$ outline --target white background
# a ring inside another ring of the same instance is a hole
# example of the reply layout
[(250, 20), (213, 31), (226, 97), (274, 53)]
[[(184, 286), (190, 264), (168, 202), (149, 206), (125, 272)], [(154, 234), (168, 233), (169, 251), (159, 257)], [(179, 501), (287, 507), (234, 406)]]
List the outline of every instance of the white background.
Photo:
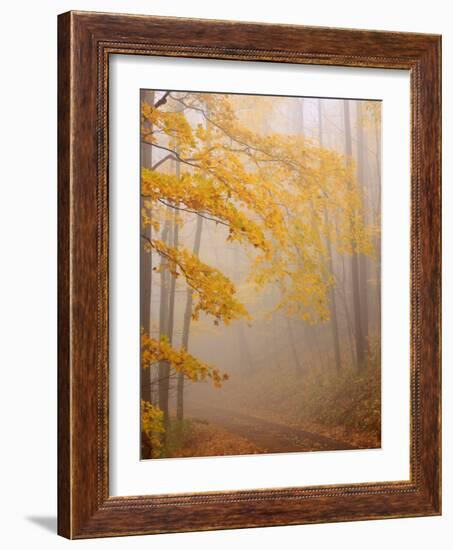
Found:
[[(113, 56), (110, 71), (110, 186), (109, 190), (111, 231), (110, 240), (110, 491), (112, 495), (131, 495), (316, 485), (340, 483), (409, 480), (409, 333), (409, 305), (410, 115), (409, 72), (377, 69), (332, 68), (269, 63), (261, 64), (229, 61)], [(316, 96), (333, 92), (340, 97), (382, 99), (383, 159), (382, 320), (382, 448), (374, 450), (274, 454), (234, 457), (194, 458), (183, 460), (138, 460), (139, 442), (139, 290), (139, 150), (139, 88), (192, 89), (211, 91), (279, 94)]]
[[(38, 2), (9, 2), (2, 6), (2, 83), (0, 89), (1, 180), (0, 223), (2, 269), (0, 289), (2, 380), (0, 386), (1, 449), (0, 492), (1, 543), (4, 548), (59, 548), (73, 544), (83, 548), (144, 548), (152, 545), (158, 549), (183, 547), (187, 550), (215, 548), (284, 548), (301, 547), (363, 549), (397, 548), (401, 545), (415, 549), (450, 548), (453, 522), (453, 456), (451, 451), (453, 403), (452, 346), (444, 328), (444, 397), (444, 447), (444, 513), (442, 517), (247, 530), (69, 542), (55, 536), (56, 494), (56, 116), (56, 13), (76, 9), (248, 20), (315, 25), (443, 33), (444, 78), (444, 151), (451, 151), (453, 121), (451, 107), (453, 68), (453, 25), (448, 2), (439, 0), (403, 2), (382, 0), (378, 3), (347, 0), (319, 0), (315, 2), (236, 0), (213, 2), (206, 0), (104, 1), (44, 1)], [(452, 279), (452, 243), (453, 223), (451, 213), (453, 162), (444, 158), (444, 217), (444, 326), (453, 327), (451, 288), (447, 281)]]

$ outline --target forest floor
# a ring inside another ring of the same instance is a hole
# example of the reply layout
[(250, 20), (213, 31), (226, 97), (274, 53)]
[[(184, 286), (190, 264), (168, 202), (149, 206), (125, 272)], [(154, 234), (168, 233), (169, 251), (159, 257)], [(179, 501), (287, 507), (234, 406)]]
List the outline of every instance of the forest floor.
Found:
[(242, 377), (232, 377), (228, 382), (227, 391), (214, 390), (196, 394), (185, 400), (185, 421), (179, 425), (174, 421), (164, 456), (219, 456), (252, 454), (367, 449), (375, 449), (381, 447), (380, 380), (380, 370), (377, 362), (360, 371), (353, 368), (344, 368), (341, 373), (334, 372), (324, 373), (314, 369), (302, 376), (298, 373), (285, 371), (283, 376), (279, 369), (267, 369), (265, 375), (261, 372), (252, 372)]
[(269, 453), (338, 450), (350, 450), (356, 448), (349, 444), (335, 439), (306, 431), (299, 428), (268, 420), (251, 415), (218, 407), (208, 406), (199, 407), (191, 406), (189, 412), (191, 419), (191, 429), (179, 456), (210, 456), (215, 455)]
[(220, 425), (209, 423), (203, 420), (191, 418), (185, 421), (185, 432), (182, 443), (176, 450), (172, 456), (184, 457), (247, 455), (256, 454), (265, 452), (264, 449), (248, 439), (236, 433), (228, 431)]

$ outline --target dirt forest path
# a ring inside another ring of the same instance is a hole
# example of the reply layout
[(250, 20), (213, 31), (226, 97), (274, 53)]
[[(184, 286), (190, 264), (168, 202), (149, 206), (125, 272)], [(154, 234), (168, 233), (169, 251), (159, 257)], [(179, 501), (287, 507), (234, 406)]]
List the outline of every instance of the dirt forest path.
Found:
[(327, 437), (275, 422), (266, 420), (247, 414), (213, 406), (198, 407), (194, 405), (187, 407), (188, 416), (195, 420), (200, 420), (218, 426), (231, 433), (247, 439), (265, 452), (276, 453), (281, 452), (343, 450), (351, 450), (357, 448), (349, 444)]

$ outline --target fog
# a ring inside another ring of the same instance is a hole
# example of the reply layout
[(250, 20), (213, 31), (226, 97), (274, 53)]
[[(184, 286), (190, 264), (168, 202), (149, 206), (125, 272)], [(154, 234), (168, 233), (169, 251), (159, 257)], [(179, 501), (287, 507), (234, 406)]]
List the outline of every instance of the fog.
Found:
[[(319, 277), (325, 281), (328, 316), (293, 314), (290, 305), (281, 306), (283, 289), (279, 280), (270, 280), (260, 287), (252, 277), (260, 251), (244, 242), (230, 239), (230, 228), (202, 210), (198, 214), (182, 202), (172, 202), (163, 215), (172, 221), (176, 205), (178, 220), (163, 236), (166, 226), (163, 221), (153, 236), (174, 245), (191, 251), (198, 247), (197, 256), (205, 264), (217, 269), (234, 284), (236, 297), (248, 311), (248, 316), (225, 323), (201, 309), (198, 318), (187, 319), (188, 300), (196, 298), (182, 274), (174, 277), (173, 297), (164, 296), (171, 304), (171, 344), (174, 349), (186, 348), (192, 356), (229, 376), (218, 388), (210, 380), (192, 381), (185, 375), (183, 383), (183, 412), (178, 411), (178, 370), (168, 370), (168, 422), (173, 418), (211, 424), (251, 442), (258, 448), (243, 452), (274, 452), (297, 450), (276, 438), (275, 446), (264, 437), (248, 437), (255, 418), (258, 431), (267, 429), (258, 419), (280, 425), (297, 426), (341, 440), (345, 446), (380, 446), (380, 229), (381, 199), (380, 170), (381, 157), (380, 103), (354, 100), (229, 95), (228, 100), (239, 124), (263, 139), (276, 135), (307, 140), (311, 147), (335, 152), (352, 171), (357, 182), (357, 195), (360, 199), (360, 216), (367, 236), (366, 253), (358, 253), (341, 246), (333, 235), (343, 222), (335, 217), (335, 208), (328, 206), (307, 221), (319, 239), (324, 272)], [(149, 293), (141, 292), (142, 328), (144, 311), (149, 318), (149, 336), (157, 340), (162, 337), (162, 274), (166, 268), (160, 252), (153, 248), (142, 255), (142, 279), (146, 261), (152, 264), (152, 281)], [(158, 171), (180, 177), (185, 171), (193, 173), (194, 169), (181, 163), (182, 154), (170, 136), (155, 131), (154, 144), (142, 146), (142, 167), (159, 165)], [(187, 106), (194, 94), (173, 92), (173, 98), (184, 98), (184, 106), (170, 99), (160, 108), (164, 112), (182, 112), (192, 129), (209, 125), (204, 112)], [(379, 415), (369, 444), (358, 426), (360, 421), (350, 424), (350, 439), (346, 422), (335, 419), (338, 404), (340, 419), (360, 407), (364, 415)], [(159, 407), (159, 385), (163, 382), (156, 364), (142, 373), (146, 383), (150, 380), (148, 400)], [(373, 395), (362, 395), (353, 388), (357, 379), (373, 377)], [(143, 92), (142, 100), (158, 102), (167, 92)], [(257, 170), (248, 159), (241, 162), (254, 174)], [(320, 418), (309, 417), (322, 408)], [(341, 386), (341, 398), (332, 389)], [(177, 155), (165, 161), (172, 149)], [(306, 450), (316, 450), (317, 446), (311, 443)], [(339, 403), (349, 399), (342, 410)], [(286, 224), (295, 223), (289, 215)], [(315, 393), (318, 403), (312, 403)]]

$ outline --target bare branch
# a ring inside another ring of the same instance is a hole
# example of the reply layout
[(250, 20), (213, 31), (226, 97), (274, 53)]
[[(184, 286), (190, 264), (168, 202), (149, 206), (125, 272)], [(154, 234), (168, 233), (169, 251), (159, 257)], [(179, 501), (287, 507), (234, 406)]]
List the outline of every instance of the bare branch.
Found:
[(170, 154), (168, 154), (157, 162), (150, 168), (153, 170), (155, 170), (161, 165), (168, 160), (173, 159), (173, 160), (177, 160), (175, 156), (169, 153)]
[(165, 104), (167, 101), (168, 96), (170, 95), (170, 91), (168, 91), (154, 104), (154, 108), (157, 109), (161, 106)]

